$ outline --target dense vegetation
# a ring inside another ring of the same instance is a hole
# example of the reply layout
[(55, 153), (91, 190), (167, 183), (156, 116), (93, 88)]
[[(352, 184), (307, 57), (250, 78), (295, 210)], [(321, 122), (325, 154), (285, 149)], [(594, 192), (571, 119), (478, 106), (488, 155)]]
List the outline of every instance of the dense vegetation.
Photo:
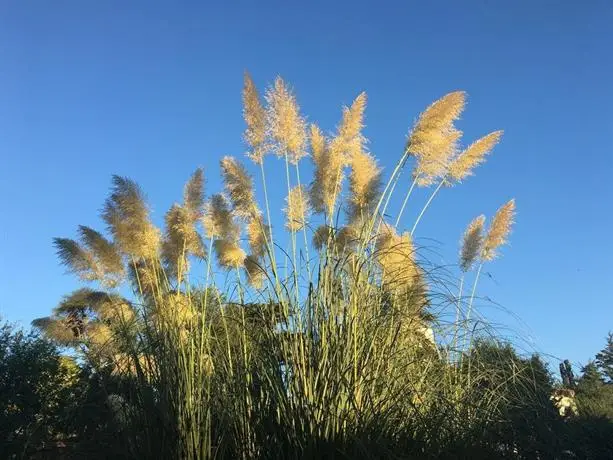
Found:
[[(248, 75), (243, 92), (248, 154), (262, 178), (262, 210), (248, 169), (232, 156), (220, 160), (225, 191), (205, 198), (203, 170), (197, 170), (186, 184), (183, 199), (166, 213), (163, 231), (153, 224), (142, 192), (134, 181), (117, 176), (101, 213), (110, 237), (87, 226), (78, 227), (79, 239), (57, 238), (55, 244), (61, 261), (84, 282), (91, 284), (66, 295), (50, 316), (33, 321), (45, 339), (4, 328), (2, 397), (7, 399), (7, 426), (2, 425), (8, 457), (44, 455), (44, 449), (61, 439), (63, 455), (109, 458), (562, 458), (566, 456), (598, 459), (610, 454), (611, 406), (602, 396), (611, 392), (611, 354), (604, 350), (576, 382), (578, 412), (563, 417), (551, 401), (555, 383), (539, 356), (523, 357), (488, 331), (474, 304), (482, 266), (495, 258), (506, 242), (513, 223), (515, 203), (512, 199), (498, 209), (486, 229), (484, 215), (472, 219), (463, 236), (457, 268), (435, 266), (412, 237), (436, 194), (467, 179), (501, 139), (502, 131), (493, 132), (461, 148), (461, 132), (455, 125), (466, 104), (464, 92), (449, 93), (431, 105), (417, 118), (397, 163), (386, 182), (374, 157), (368, 152), (362, 131), (366, 97), (363, 93), (344, 111), (336, 133), (328, 137), (314, 124), (307, 126), (291, 90), (278, 78), (261, 99)], [(271, 153), (283, 161), (287, 185), (285, 232), (273, 223), (265, 164)], [(402, 217), (414, 189), (421, 187), (433, 189), (409, 232), (401, 233)], [(309, 185), (301, 183), (301, 165), (310, 155), (313, 175)], [(400, 200), (391, 199), (398, 189), (406, 189)]]

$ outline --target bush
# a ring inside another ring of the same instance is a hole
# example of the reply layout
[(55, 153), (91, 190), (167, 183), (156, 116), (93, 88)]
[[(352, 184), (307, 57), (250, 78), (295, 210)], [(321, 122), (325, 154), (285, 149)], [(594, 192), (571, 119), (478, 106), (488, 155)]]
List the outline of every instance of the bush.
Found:
[(2, 413), (0, 420), (0, 458), (21, 458), (48, 446), (53, 446), (55, 442), (65, 440), (67, 434), (63, 429), (66, 424), (70, 403), (74, 400), (78, 385), (79, 369), (74, 360), (60, 355), (53, 344), (34, 333), (25, 333), (5, 323), (0, 327), (0, 406)]

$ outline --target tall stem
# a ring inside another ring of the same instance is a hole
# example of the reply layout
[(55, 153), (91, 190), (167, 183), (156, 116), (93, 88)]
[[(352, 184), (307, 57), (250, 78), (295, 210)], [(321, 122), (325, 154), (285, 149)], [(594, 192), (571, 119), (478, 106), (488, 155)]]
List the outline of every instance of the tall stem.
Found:
[[(481, 262), (478, 267), (473, 285), (471, 296), (469, 302), (469, 303), (466, 320), (467, 328), (469, 325), (469, 323), (471, 315), (473, 305), (474, 297), (476, 292), (476, 288), (479, 280), (481, 271), (483, 266), (483, 262)], [(472, 342), (472, 337), (471, 335), (470, 342)]]
[[(309, 249), (307, 233), (306, 221), (306, 217), (303, 213), (302, 220), (303, 218), (303, 230), (305, 249), (305, 255), (307, 262), (307, 271), (309, 282), (312, 282), (312, 277), (310, 263)], [(301, 182), (298, 164), (297, 162), (295, 166), (296, 170), (297, 182), (299, 187), (301, 187)]]
[(457, 352), (457, 342), (458, 330), (460, 318), (460, 305), (462, 297), (464, 280), (465, 278), (465, 274), (462, 274), (460, 281), (459, 291), (458, 296), (456, 303), (456, 317), (454, 325), (453, 348), (454, 351)]
[(411, 231), (411, 236), (413, 235), (415, 231), (417, 226), (424, 214), (436, 195), (443, 185), (445, 181), (444, 182), (444, 178), (439, 184), (430, 197), (423, 208), (415, 222)]
[[(398, 177), (399, 173), (408, 159), (409, 153), (406, 149), (400, 160), (397, 164), (380, 197), (376, 207), (373, 213), (369, 228), (367, 234), (365, 235), (364, 242), (370, 241), (370, 237), (376, 221), (378, 217), (381, 206), (383, 202), (386, 197), (391, 195), (391, 193), (395, 187)], [(385, 207), (386, 208), (389, 201), (388, 197)], [(390, 187), (393, 189), (390, 191)], [(388, 196), (388, 190), (390, 192)]]
[(415, 178), (412, 182), (403, 202), (395, 223), (395, 227), (398, 228), (399, 223), (405, 209), (405, 208), (417, 182), (417, 178)]
[(268, 225), (268, 232), (264, 232), (270, 234), (270, 250), (271, 262), (274, 268), (275, 274), (277, 269), (276, 264), (273, 233), (272, 232), (272, 226), (269, 201), (267, 190), (265, 170), (264, 168), (263, 159), (260, 163), (264, 194), (267, 215)]
[[(297, 276), (298, 264), (297, 259), (296, 240), (296, 236), (294, 231), (290, 231), (291, 237), (292, 247), (293, 269), (294, 286), (295, 292), (296, 300), (297, 304), (299, 300), (298, 278)], [(288, 194), (288, 200), (291, 192), (291, 185), (289, 169), (289, 161), (287, 151), (285, 157), (286, 175)]]

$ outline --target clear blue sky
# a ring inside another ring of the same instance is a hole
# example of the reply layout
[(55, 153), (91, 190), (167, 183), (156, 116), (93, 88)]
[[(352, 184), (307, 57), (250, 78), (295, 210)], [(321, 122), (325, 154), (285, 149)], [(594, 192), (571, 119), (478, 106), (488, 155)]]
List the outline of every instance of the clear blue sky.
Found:
[[(471, 98), (460, 126), (469, 140), (500, 127), (505, 130), (504, 141), (474, 178), (440, 196), (418, 232), (442, 242), (439, 251), (448, 261), (455, 256), (459, 236), (470, 219), (481, 212), (491, 215), (506, 199), (517, 197), (517, 226), (502, 258), (489, 265), (479, 292), (521, 317), (522, 323), (487, 308), (483, 311), (533, 342), (534, 349), (583, 363), (603, 346), (606, 333), (613, 328), (613, 108), (613, 2), (525, 1), (497, 2), (309, 2), (5, 1), (0, 4), (0, 314), (26, 325), (34, 317), (46, 315), (62, 295), (78, 285), (58, 264), (50, 240), (55, 236), (74, 236), (77, 224), (102, 227), (98, 215), (114, 173), (133, 177), (146, 190), (157, 220), (180, 194), (183, 183), (196, 166), (205, 166), (210, 192), (219, 190), (218, 161), (223, 154), (243, 155), (240, 89), (245, 68), (261, 87), (280, 74), (294, 86), (305, 114), (331, 131), (344, 105), (365, 89), (368, 93), (367, 130), (371, 148), (388, 172), (399, 157), (407, 130), (419, 110), (448, 91), (464, 88)], [(410, 212), (418, 211), (421, 194)]]

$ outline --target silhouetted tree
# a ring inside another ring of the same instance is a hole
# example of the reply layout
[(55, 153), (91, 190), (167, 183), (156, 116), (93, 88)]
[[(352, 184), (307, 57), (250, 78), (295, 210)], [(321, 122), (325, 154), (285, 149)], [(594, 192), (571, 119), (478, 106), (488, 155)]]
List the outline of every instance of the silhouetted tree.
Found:
[(607, 343), (605, 347), (596, 355), (596, 364), (599, 368), (602, 373), (607, 379), (609, 383), (613, 383), (613, 333), (609, 332), (607, 338)]

